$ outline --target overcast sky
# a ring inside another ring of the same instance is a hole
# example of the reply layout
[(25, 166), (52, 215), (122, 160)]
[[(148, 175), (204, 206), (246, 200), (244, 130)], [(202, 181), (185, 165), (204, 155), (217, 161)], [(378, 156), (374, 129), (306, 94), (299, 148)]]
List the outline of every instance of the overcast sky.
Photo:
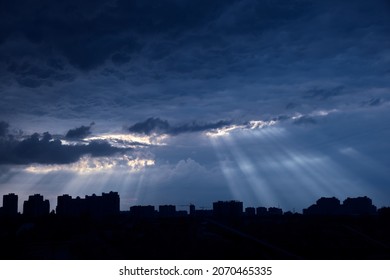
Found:
[(280, 206), (285, 210), (300, 211), (322, 196), (335, 196), (342, 200), (348, 197), (369, 195), (377, 206), (390, 206), (390, 2), (386, 0), (331, 0), (327, 1), (301, 0), (179, 0), (89, 1), (15, 0), (0, 2), (0, 195), (12, 192), (19, 194), (19, 206), (29, 194), (40, 193), (51, 200), (51, 208), (55, 208), (57, 196), (65, 193), (82, 196), (114, 190), (121, 194), (121, 210), (140, 204), (195, 204), (200, 207), (211, 208), (213, 201), (235, 199), (243, 201), (245, 206)]

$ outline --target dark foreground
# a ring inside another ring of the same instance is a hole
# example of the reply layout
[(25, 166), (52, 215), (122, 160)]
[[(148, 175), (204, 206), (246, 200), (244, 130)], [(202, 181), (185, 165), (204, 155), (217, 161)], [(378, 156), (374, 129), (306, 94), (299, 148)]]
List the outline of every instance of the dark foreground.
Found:
[(52, 216), (35, 220), (28, 220), (23, 217), (10, 220), (2, 220), (0, 224), (0, 259), (166, 259), (390, 259), (390, 219), (388, 215), (381, 215), (361, 217), (312, 217), (297, 215), (270, 217), (246, 217), (230, 220), (207, 217), (181, 217), (136, 219), (123, 214), (119, 217), (102, 220), (98, 220), (85, 217), (74, 219)]

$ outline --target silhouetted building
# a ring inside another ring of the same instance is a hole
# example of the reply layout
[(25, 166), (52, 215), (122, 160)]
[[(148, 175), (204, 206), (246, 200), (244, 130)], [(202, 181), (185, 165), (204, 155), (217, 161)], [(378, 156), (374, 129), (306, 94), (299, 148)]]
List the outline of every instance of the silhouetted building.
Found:
[(381, 217), (385, 217), (389, 218), (390, 216), (390, 207), (383, 207), (379, 209), (378, 208), (377, 212)]
[(195, 216), (200, 217), (212, 217), (213, 215), (213, 210), (205, 209), (198, 209), (200, 210), (195, 210)]
[(190, 204), (189, 209), (190, 207), (190, 215), (193, 216), (196, 214), (196, 210), (195, 206), (196, 205)]
[(188, 216), (188, 212), (185, 210), (178, 210), (180, 211), (176, 211), (176, 216), (179, 217), (184, 217)]
[(268, 212), (266, 207), (257, 207), (256, 210), (256, 215), (259, 216), (263, 216), (267, 215), (267, 211)]
[[(58, 196), (57, 199), (56, 214), (60, 216), (75, 216), (79, 215), (80, 211), (79, 207), (76, 207), (76, 199), (72, 199), (71, 195), (65, 194), (61, 196)], [(80, 199), (79, 196), (78, 199)]]
[(176, 206), (174, 205), (160, 205), (159, 208), (159, 215), (163, 217), (172, 217), (176, 216)]
[(99, 217), (106, 216), (114, 216), (119, 214), (120, 210), (120, 201), (119, 194), (116, 192), (112, 192), (112, 191), (108, 193), (102, 193), (102, 196), (98, 196), (94, 194), (91, 196), (85, 196), (85, 201), (88, 211), (90, 211), (91, 215)]
[(286, 211), (288, 212), (284, 212), (284, 216), (290, 217), (294, 215), (294, 213), (290, 211)]
[(256, 215), (256, 209), (253, 207), (249, 207), (245, 208), (245, 215), (248, 217), (252, 217)]
[(268, 209), (268, 215), (274, 216), (278, 216), (283, 215), (283, 210), (280, 208), (275, 207), (271, 207), (269, 208)]
[(342, 209), (340, 204), (340, 200), (334, 197), (327, 198), (323, 197), (322, 197), (321, 198), (317, 200), (317, 202), (306, 209), (303, 209), (303, 214), (306, 215), (339, 215), (342, 213)]
[(92, 209), (89, 208), (86, 199), (83, 199), (78, 196), (76, 198), (72, 198), (70, 195), (66, 194), (57, 197), (57, 204), (56, 211), (57, 215), (61, 216), (76, 217), (82, 215), (91, 215)]
[(23, 208), (23, 215), (36, 218), (36, 217), (40, 217), (48, 215), (50, 211), (50, 205), (49, 200), (44, 200), (43, 196), (39, 194), (35, 194), (28, 197), (30, 198), (26, 201), (24, 201)]
[(243, 212), (243, 203), (239, 201), (219, 201), (213, 203), (213, 212), (214, 216), (219, 217), (230, 217), (230, 218), (234, 217), (238, 217), (242, 216)]
[(344, 201), (342, 205), (338, 199), (334, 197), (328, 198), (323, 197), (317, 200), (316, 204), (312, 205), (306, 209), (302, 210), (304, 215), (371, 215), (376, 213), (376, 207), (372, 204), (372, 200), (365, 196), (366, 197), (348, 198)]
[(16, 194), (12, 193), (11, 193), (7, 195), (3, 195), (3, 205), (1, 213), (4, 216), (9, 217), (16, 216), (18, 212), (18, 197)]
[(136, 205), (138, 206), (131, 206), (130, 209), (130, 215), (134, 217), (146, 218), (150, 218), (155, 216), (156, 213), (155, 208), (155, 207), (150, 205), (146, 206), (142, 206)]
[(371, 215), (376, 213), (376, 206), (373, 205), (371, 199), (365, 196), (364, 197), (350, 198), (345, 199), (342, 206), (343, 209), (343, 213), (347, 215)]
[(111, 192), (109, 193), (102, 193), (102, 196), (98, 196), (94, 194), (90, 196), (84, 196), (86, 197), (83, 199), (77, 196), (74, 200), (70, 195), (65, 194), (57, 197), (57, 202), (56, 213), (61, 216), (73, 216), (88, 215), (94, 217), (101, 217), (114, 216), (120, 214), (120, 200), (118, 192)]

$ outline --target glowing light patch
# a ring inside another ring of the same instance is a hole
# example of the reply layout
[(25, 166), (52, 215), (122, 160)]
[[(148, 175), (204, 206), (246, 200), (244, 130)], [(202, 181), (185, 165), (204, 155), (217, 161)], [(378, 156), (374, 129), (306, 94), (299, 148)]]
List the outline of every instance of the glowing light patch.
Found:
[(241, 130), (250, 130), (261, 129), (265, 127), (274, 126), (278, 122), (274, 120), (268, 121), (256, 120), (252, 120), (253, 121), (249, 121), (247, 124), (241, 125), (231, 125), (216, 129), (215, 129), (205, 133), (209, 137), (218, 137), (227, 135), (234, 131)]
[(254, 129), (261, 128), (269, 126), (272, 126), (276, 124), (278, 122), (273, 120), (269, 121), (264, 121), (258, 120), (260, 121), (250, 121), (249, 124), (249, 129)]
[(75, 141), (71, 141), (63, 139), (60, 140), (62, 145), (69, 145), (67, 146), (75, 145), (73, 146), (83, 144), (87, 145), (89, 143), (85, 142)]
[(164, 134), (162, 135), (148, 135), (142, 136), (134, 134), (101, 134), (103, 135), (98, 135), (90, 137), (85, 138), (84, 141), (104, 140), (109, 142), (112, 146), (120, 148), (131, 148), (142, 147), (142, 145), (158, 145), (160, 146), (165, 145), (164, 140), (169, 136)]
[(332, 113), (338, 112), (340, 110), (334, 109), (330, 110), (322, 110), (314, 111), (314, 112), (309, 115), (311, 116), (326, 116)]
[(135, 158), (125, 155), (118, 157), (100, 157), (92, 158), (88, 156), (82, 157), (78, 162), (70, 164), (64, 165), (57, 164), (49, 165), (43, 165), (37, 164), (26, 167), (25, 170), (30, 173), (43, 174), (47, 173), (64, 171), (67, 172), (73, 172), (81, 174), (87, 174), (95, 172), (105, 172), (114, 170), (120, 170), (128, 172), (137, 172), (143, 170), (145, 167), (154, 165), (156, 163), (153, 159), (137, 157)]
[(292, 120), (296, 120), (301, 118), (305, 116), (304, 115), (300, 113), (296, 113), (295, 115), (291, 117)]
[(242, 125), (230, 125), (232, 126), (227, 126), (225, 127), (212, 130), (213, 131), (206, 132), (206, 135), (210, 137), (215, 137), (227, 135), (232, 131), (242, 128), (246, 127)]

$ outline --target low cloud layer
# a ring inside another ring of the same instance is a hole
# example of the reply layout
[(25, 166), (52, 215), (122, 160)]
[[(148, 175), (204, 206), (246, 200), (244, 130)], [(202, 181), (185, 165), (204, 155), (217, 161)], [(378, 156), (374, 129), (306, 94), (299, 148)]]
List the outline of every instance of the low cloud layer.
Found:
[(230, 124), (232, 122), (226, 121), (220, 121), (213, 123), (199, 123), (195, 122), (178, 125), (174, 126), (170, 125), (168, 121), (157, 118), (149, 118), (143, 122), (136, 123), (128, 128), (129, 132), (144, 134), (149, 135), (154, 133), (163, 134), (168, 134), (175, 135), (183, 133), (198, 132), (206, 131), (214, 129), (221, 128)]
[(91, 141), (86, 144), (65, 145), (58, 139), (53, 139), (52, 135), (47, 132), (41, 135), (36, 133), (22, 140), (18, 140), (13, 137), (4, 137), (0, 138), (0, 164), (10, 164), (23, 165), (36, 163), (41, 164), (67, 164), (76, 162), (83, 156), (87, 155), (93, 157), (97, 157), (112, 156), (116, 154), (124, 153), (130, 150), (129, 148), (118, 148), (111, 146), (108, 142), (100, 140)]
[(78, 139), (83, 138), (91, 134), (91, 127), (95, 124), (93, 123), (92, 122), (90, 126), (82, 126), (72, 129), (71, 129), (66, 133), (65, 137), (71, 139)]

